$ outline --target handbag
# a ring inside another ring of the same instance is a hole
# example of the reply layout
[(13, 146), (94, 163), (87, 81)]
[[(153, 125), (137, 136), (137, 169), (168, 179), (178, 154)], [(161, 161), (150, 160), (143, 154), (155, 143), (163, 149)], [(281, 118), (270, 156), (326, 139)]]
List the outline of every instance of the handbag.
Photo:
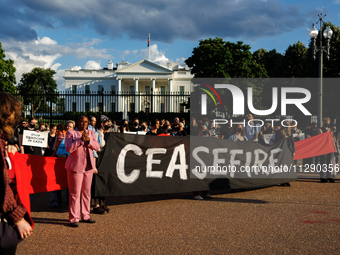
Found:
[(18, 231), (16, 227), (14, 227), (10, 224), (9, 224), (5, 218), (1, 218), (0, 227), (1, 225), (0, 232), (0, 247), (3, 249), (7, 249), (16, 246), (22, 241), (23, 241), (20, 236)]

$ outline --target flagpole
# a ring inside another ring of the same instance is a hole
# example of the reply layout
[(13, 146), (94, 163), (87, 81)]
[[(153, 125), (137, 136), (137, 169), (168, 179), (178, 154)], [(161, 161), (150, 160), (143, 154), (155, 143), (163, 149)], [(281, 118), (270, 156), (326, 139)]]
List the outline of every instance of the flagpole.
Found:
[(150, 41), (151, 43), (150, 36), (150, 32), (149, 34), (149, 59), (148, 59), (150, 62)]

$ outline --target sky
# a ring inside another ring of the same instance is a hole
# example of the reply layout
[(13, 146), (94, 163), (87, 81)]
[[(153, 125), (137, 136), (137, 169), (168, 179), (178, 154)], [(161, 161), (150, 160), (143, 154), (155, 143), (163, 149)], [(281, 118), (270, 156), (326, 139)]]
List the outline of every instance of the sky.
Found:
[[(314, 23), (318, 22), (318, 14), (327, 14), (323, 21), (329, 21), (336, 25), (340, 26), (340, 0), (323, 1), (319, 0), (209, 0), (174, 0), (170, 1), (160, 0), (126, 0), (122, 1), (106, 0), (54, 0), (50, 1), (42, 0), (0, 0), (0, 41), (7, 57), (12, 59), (16, 68), (16, 79), (19, 84), (22, 74), (29, 72), (35, 67), (51, 68), (56, 71), (55, 77), (60, 91), (64, 89), (64, 70), (71, 66), (75, 69), (100, 69), (106, 67), (109, 59), (115, 64), (124, 60), (133, 63), (146, 59), (164, 65), (169, 61), (176, 62), (183, 66), (186, 59), (192, 55), (192, 50), (199, 45), (199, 40), (218, 37), (231, 42), (241, 41), (251, 46), (251, 52), (264, 47), (267, 51), (274, 49), (283, 54), (288, 47), (299, 41), (308, 46), (310, 38), (308, 33)], [(150, 32), (150, 48), (147, 47), (147, 40)]]

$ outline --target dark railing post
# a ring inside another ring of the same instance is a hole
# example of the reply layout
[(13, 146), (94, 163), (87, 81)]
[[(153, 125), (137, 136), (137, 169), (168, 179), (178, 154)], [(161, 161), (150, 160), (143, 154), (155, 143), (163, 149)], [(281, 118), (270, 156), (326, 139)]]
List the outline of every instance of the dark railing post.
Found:
[(102, 88), (102, 93), (101, 91), (102, 97), (102, 108), (101, 106), (102, 110), (101, 108), (101, 114), (104, 114), (104, 88)]
[(51, 92), (50, 97), (50, 121), (49, 125), (51, 126), (53, 117), (52, 114), (53, 114), (52, 111), (52, 103), (53, 99), (52, 101), (53, 94)]

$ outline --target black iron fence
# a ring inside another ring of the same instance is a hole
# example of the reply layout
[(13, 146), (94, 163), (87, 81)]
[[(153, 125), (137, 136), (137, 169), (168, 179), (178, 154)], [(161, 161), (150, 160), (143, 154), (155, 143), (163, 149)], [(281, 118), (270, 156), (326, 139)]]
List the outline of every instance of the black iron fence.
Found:
[[(29, 94), (23, 95), (17, 94), (13, 95), (23, 100), (23, 117), (26, 118), (33, 116), (39, 119), (39, 122), (58, 123), (73, 119), (81, 113), (88, 115), (93, 115), (97, 116), (101, 114), (107, 115), (113, 120), (118, 120), (127, 119), (132, 120), (136, 117), (142, 120), (150, 120), (154, 118), (164, 118), (171, 120), (175, 117), (184, 117), (188, 122), (190, 118), (189, 113), (193, 113), (201, 109), (199, 100), (193, 100), (190, 104), (190, 94), (178, 92), (160, 92), (151, 94), (147, 92), (121, 92), (117, 93), (109, 92), (100, 93), (96, 92), (75, 92), (69, 91), (55, 94)], [(305, 106), (312, 114), (312, 116), (306, 116), (294, 106), (289, 106), (287, 112), (291, 114), (291, 117), (297, 120), (301, 128), (308, 126), (313, 121), (317, 121), (317, 93), (312, 93), (312, 98)], [(323, 117), (330, 117), (334, 125), (340, 116), (340, 107), (337, 103), (339, 94), (327, 90), (324, 94), (323, 109)], [(254, 106), (258, 109), (269, 109), (272, 104), (272, 97), (271, 93), (265, 92), (260, 95), (254, 96)], [(260, 118), (279, 118), (280, 114), (280, 104), (276, 111), (270, 116), (265, 116)], [(232, 100), (227, 98), (222, 101), (232, 109)], [(215, 106), (209, 111), (214, 115)], [(208, 114), (208, 118), (214, 118), (214, 116)], [(245, 113), (250, 111), (245, 107)], [(225, 117), (231, 117), (228, 113)], [(223, 112), (226, 109), (219, 109)]]
[(66, 121), (70, 119), (74, 119), (76, 115), (83, 113), (87, 115), (98, 115), (103, 114), (108, 115), (112, 120), (132, 119), (136, 117), (142, 120), (148, 120), (156, 117), (165, 116), (170, 119), (174, 116), (183, 117), (189, 120), (189, 102), (190, 94), (181, 92), (161, 92), (152, 94), (147, 92), (121, 92), (117, 93), (111, 92), (67, 92), (59, 92), (55, 94), (27, 94), (23, 95), (17, 94), (13, 96), (20, 98), (23, 102), (23, 117), (26, 118), (33, 116), (37, 118), (42, 122), (53, 123), (58, 123)]

